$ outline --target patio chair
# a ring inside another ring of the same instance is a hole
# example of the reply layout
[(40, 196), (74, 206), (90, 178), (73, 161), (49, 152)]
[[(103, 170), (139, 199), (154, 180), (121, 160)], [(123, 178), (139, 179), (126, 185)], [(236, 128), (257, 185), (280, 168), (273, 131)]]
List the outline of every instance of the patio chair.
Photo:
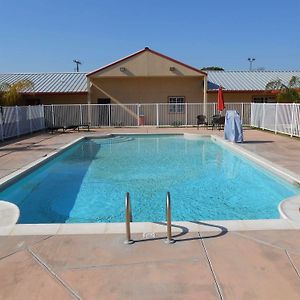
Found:
[(213, 130), (215, 126), (218, 130), (222, 130), (220, 129), (224, 128), (225, 120), (225, 116), (217, 115), (213, 115), (212, 120), (212, 130)]
[(203, 125), (207, 126), (208, 124), (206, 121), (206, 116), (204, 115), (199, 115), (195, 118), (197, 118), (197, 128), (199, 131), (199, 126), (202, 125)]

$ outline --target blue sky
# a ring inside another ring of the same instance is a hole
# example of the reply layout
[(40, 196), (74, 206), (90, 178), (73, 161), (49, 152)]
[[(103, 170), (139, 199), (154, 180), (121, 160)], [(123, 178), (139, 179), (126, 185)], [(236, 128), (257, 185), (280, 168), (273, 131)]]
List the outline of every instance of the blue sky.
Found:
[(300, 70), (300, 40), (299, 36), (300, 20), (299, 14), (300, 8), (300, 0), (279, 1), (261, 0), (246, 1), (229, 0), (225, 1), (177, 0), (110, 0), (104, 1), (98, 0), (13, 0), (7, 1), (1, 0), (0, 37), (0, 72), (13, 72), (74, 71), (72, 60), (77, 57), (83, 61), (81, 71), (90, 71), (143, 48), (146, 46), (196, 67), (215, 65), (223, 67), (227, 70), (245, 70), (249, 68), (248, 57), (256, 57), (254, 68), (263, 67), (269, 70)]

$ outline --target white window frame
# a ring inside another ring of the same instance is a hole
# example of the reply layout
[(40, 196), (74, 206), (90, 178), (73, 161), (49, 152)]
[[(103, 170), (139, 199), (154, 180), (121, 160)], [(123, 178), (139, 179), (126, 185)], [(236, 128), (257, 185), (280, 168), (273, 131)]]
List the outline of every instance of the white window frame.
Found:
[(185, 97), (183, 96), (170, 96), (168, 97), (169, 109), (169, 113), (185, 113)]

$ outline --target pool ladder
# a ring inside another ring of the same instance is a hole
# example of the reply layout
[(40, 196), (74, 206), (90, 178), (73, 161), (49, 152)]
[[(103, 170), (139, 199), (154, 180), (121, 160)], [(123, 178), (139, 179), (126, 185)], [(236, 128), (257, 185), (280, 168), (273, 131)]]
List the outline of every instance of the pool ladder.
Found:
[[(126, 229), (126, 240), (123, 242), (126, 244), (132, 244), (135, 242), (134, 241), (131, 237), (131, 233), (130, 224), (132, 221), (132, 213), (130, 195), (128, 191), (125, 196), (125, 209)], [(172, 234), (171, 213), (171, 201), (170, 192), (167, 192), (166, 199), (166, 210), (167, 230), (167, 237), (165, 241), (168, 244), (172, 244), (176, 241), (172, 238)]]

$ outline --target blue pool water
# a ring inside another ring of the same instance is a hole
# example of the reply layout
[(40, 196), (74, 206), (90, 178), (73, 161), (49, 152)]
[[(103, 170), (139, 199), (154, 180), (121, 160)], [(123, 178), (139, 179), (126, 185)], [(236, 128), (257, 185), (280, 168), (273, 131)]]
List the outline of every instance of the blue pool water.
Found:
[(167, 190), (171, 192), (173, 220), (210, 220), (279, 218), (277, 205), (283, 199), (300, 193), (298, 188), (269, 174), (250, 162), (207, 138), (196, 140), (188, 140), (183, 135), (171, 136), (119, 136), (102, 139), (87, 139), (82, 141), (4, 190), (0, 191), (0, 198), (17, 204), (21, 212), (20, 223), (124, 222), (124, 195), (128, 190), (131, 194), (133, 214), (133, 221), (158, 221), (165, 220), (165, 198)]

